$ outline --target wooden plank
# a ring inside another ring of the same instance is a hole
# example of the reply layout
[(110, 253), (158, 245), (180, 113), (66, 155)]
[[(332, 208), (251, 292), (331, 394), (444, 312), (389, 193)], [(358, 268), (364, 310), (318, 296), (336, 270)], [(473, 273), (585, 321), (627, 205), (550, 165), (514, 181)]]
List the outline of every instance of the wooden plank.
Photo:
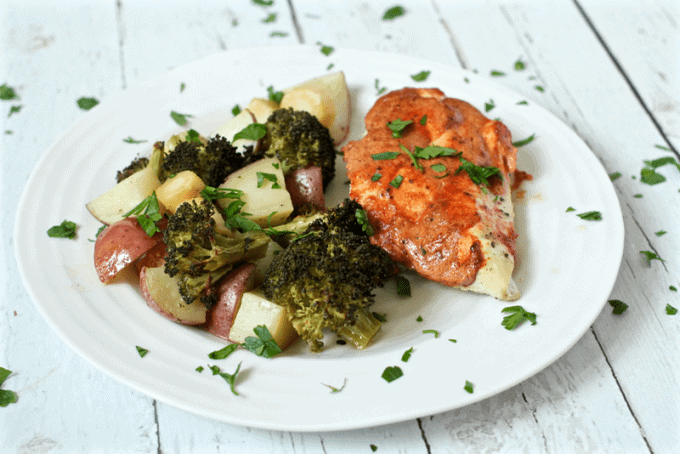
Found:
[(666, 139), (675, 148), (677, 157), (680, 147), (680, 103), (677, 98), (680, 91), (680, 72), (677, 67), (680, 62), (680, 5), (673, 1), (655, 1), (649, 0), (632, 3), (625, 8), (613, 3), (594, 0), (579, 0), (577, 4), (582, 10), (603, 43), (645, 106), (647, 111), (653, 116)]
[[(3, 389), (13, 389), (18, 395), (18, 402), (0, 410), (0, 445), (3, 451), (24, 452), (62, 451), (66, 452), (129, 451), (153, 451), (156, 445), (154, 413), (151, 400), (100, 372), (79, 356), (58, 337), (40, 316), (21, 283), (14, 259), (11, 234), (18, 200), (31, 170), (47, 148), (82, 112), (75, 103), (81, 95), (101, 99), (121, 88), (114, 4), (104, 6), (82, 1), (70, 3), (66, 15), (63, 5), (20, 1), (2, 4), (3, 82), (16, 88), (23, 109), (3, 122), (3, 130), (11, 130), (12, 134), (3, 136), (1, 167), (0, 230), (4, 233), (0, 253), (0, 286), (2, 290), (0, 326), (1, 351), (0, 364), (14, 372), (3, 385)], [(2, 102), (3, 117), (10, 105)]]

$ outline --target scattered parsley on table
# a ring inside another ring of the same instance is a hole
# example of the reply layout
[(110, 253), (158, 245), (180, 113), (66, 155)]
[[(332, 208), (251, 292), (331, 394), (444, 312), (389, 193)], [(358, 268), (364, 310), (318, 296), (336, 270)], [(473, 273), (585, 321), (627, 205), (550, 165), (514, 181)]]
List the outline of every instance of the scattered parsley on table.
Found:
[(629, 306), (625, 303), (619, 300), (608, 300), (609, 304), (613, 307), (612, 313), (616, 315), (620, 315), (624, 312), (626, 311)]

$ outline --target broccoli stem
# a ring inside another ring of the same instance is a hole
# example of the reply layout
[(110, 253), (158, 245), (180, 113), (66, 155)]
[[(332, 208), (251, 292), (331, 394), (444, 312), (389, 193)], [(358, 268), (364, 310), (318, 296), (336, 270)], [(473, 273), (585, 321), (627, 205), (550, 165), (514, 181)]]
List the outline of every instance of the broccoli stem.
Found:
[(372, 313), (365, 309), (356, 312), (355, 324), (346, 324), (336, 331), (337, 333), (354, 344), (356, 348), (363, 349), (367, 347), (375, 335), (377, 334), (381, 327), (381, 323), (378, 319), (374, 317)]

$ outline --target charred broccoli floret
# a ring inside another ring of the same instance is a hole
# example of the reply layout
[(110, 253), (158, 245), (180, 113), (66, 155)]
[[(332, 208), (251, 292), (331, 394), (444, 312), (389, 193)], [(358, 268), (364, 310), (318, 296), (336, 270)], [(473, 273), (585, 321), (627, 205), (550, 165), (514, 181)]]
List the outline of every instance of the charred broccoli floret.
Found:
[(291, 108), (282, 108), (273, 112), (267, 120), (266, 125), (266, 133), (263, 139), (264, 154), (270, 157), (277, 157), (282, 163), (284, 172), (313, 165), (321, 167), (324, 189), (335, 175), (335, 164), (336, 152), (333, 141), (327, 128), (321, 124), (316, 117), (305, 111), (296, 111)]
[(386, 252), (372, 244), (357, 220), (356, 210), (361, 208), (358, 203), (346, 200), (340, 207), (332, 209), (321, 218), (314, 221), (303, 235), (294, 241), (274, 258), (266, 273), (262, 289), (270, 300), (286, 308), (294, 328), (309, 345), (312, 351), (320, 351), (322, 347), (323, 329), (328, 328), (352, 342), (359, 348), (365, 348), (380, 328), (381, 324), (368, 309), (375, 301), (374, 288), (383, 286), (383, 281), (395, 273), (396, 268)]
[(185, 139), (173, 144), (170, 151), (165, 157), (161, 167), (160, 178), (162, 182), (170, 176), (185, 170), (190, 170), (197, 174), (207, 186), (217, 187), (222, 184), (228, 175), (250, 163), (260, 159), (262, 155), (255, 155), (252, 151), (252, 147), (244, 153), (239, 153), (235, 147), (225, 138), (219, 135), (202, 141), (194, 131), (190, 130)]
[(190, 304), (198, 298), (210, 308), (217, 300), (217, 283), (237, 262), (259, 258), (265, 255), (269, 239), (263, 232), (251, 232), (232, 239), (215, 232), (214, 207), (213, 203), (204, 199), (201, 204), (194, 201), (182, 203), (168, 221), (167, 228), (164, 233), (164, 240), (167, 246), (165, 261), (165, 273), (172, 277), (177, 276), (179, 291), (186, 304)]
[(134, 159), (133, 159), (131, 163), (121, 171), (118, 171), (116, 177), (117, 183), (119, 183), (133, 174), (145, 168), (149, 164), (149, 159), (145, 157), (139, 157)]

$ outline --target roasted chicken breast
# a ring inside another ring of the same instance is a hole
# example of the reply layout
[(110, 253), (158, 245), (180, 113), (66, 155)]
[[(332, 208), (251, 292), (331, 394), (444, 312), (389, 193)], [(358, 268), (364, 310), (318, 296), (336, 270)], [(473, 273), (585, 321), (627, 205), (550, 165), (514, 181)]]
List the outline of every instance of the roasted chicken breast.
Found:
[[(342, 149), (350, 183), (350, 196), (364, 206), (375, 232), (370, 241), (386, 250), (393, 259), (428, 279), (453, 287), (491, 295), (504, 301), (519, 299), (519, 292), (512, 278), (516, 253), (511, 196), (511, 185), (516, 166), (516, 148), (512, 145), (510, 132), (503, 123), (489, 119), (467, 102), (446, 97), (440, 89), (405, 88), (387, 94), (378, 99), (365, 118), (366, 134), (361, 140), (351, 141)], [(387, 124), (397, 120), (413, 122), (395, 134)], [(498, 173), (480, 181), (476, 171), (498, 169)], [(436, 156), (442, 146), (450, 151)]]

